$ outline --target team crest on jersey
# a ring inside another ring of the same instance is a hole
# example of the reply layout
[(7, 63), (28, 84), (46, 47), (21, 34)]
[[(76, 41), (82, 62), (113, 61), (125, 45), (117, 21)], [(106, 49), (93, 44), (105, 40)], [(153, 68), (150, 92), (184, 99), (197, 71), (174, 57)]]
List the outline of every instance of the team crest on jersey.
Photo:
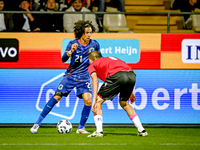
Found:
[(61, 90), (63, 89), (63, 85), (61, 84), (59, 84), (58, 89)]
[(89, 50), (89, 53), (95, 50), (92, 46)]

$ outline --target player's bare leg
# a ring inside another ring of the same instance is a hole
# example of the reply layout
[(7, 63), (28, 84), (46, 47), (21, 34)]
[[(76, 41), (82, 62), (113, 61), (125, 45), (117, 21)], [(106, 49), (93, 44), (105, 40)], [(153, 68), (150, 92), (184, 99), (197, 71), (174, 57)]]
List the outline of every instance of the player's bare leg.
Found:
[(138, 136), (148, 136), (148, 134), (144, 128), (143, 127), (138, 116), (133, 107), (129, 104), (128, 105), (128, 101), (120, 101), (119, 99), (119, 102), (122, 108), (125, 110), (129, 117), (131, 119), (135, 126), (138, 130)]
[(98, 96), (97, 97), (97, 102), (96, 106), (97, 110), (96, 114), (99, 115), (103, 116), (102, 115), (102, 104), (106, 101), (102, 99)]
[(99, 97), (97, 99), (96, 108), (96, 112), (94, 116), (94, 119), (96, 127), (96, 131), (94, 132), (90, 135), (87, 137), (103, 137), (103, 127), (102, 123), (103, 124), (102, 109), (102, 105), (105, 101)]

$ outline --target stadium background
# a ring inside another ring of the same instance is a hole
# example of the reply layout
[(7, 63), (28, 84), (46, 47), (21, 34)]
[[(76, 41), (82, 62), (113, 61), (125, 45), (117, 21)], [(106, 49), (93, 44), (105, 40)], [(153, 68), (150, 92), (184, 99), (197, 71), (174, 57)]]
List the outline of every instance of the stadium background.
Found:
[[(136, 103), (132, 105), (140, 117), (142, 123), (147, 124), (200, 124), (200, 63), (198, 58), (200, 58), (200, 34), (132, 34), (124, 33), (114, 34), (94, 33), (91, 38), (98, 40), (104, 56), (115, 56), (120, 58), (127, 62), (137, 74), (136, 86), (134, 91), (137, 99)], [(7, 50), (0, 45), (1, 50), (0, 65), (0, 119), (0, 124), (9, 123), (34, 123), (39, 115), (45, 104), (52, 95), (70, 62), (62, 63), (61, 58), (66, 43), (74, 37), (74, 34), (58, 33), (0, 33), (0, 42), (6, 39), (11, 41)], [(75, 91), (72, 91), (68, 98), (63, 98), (60, 102), (45, 119), (43, 123), (56, 123), (62, 119), (67, 119), (74, 123), (79, 123), (80, 115), (84, 102), (76, 98)], [(129, 124), (131, 122), (117, 103), (117, 96), (112, 102), (108, 101), (103, 105), (104, 117), (104, 123), (119, 124)], [(4, 62), (3, 56), (8, 55), (9, 49), (12, 45), (12, 41), (15, 46), (18, 42), (18, 61), (12, 62)], [(191, 57), (192, 61), (185, 58), (185, 52), (189, 50), (188, 46), (191, 46), (191, 55), (186, 55)], [(94, 123), (92, 112), (87, 123)], [(133, 53), (129, 53), (132, 48), (134, 49)]]

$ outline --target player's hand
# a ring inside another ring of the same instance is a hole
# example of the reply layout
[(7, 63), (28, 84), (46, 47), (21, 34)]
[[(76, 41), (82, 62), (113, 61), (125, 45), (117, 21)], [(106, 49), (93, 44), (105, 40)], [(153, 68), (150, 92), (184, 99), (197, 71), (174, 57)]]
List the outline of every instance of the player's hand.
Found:
[(95, 115), (97, 112), (95, 111), (97, 111), (96, 107), (96, 103), (94, 101), (92, 104), (92, 111)]
[(73, 52), (77, 49), (78, 45), (79, 44), (75, 43), (73, 45), (72, 43), (71, 51)]
[(129, 99), (130, 103), (133, 104), (136, 100), (136, 98), (134, 94), (132, 93)]

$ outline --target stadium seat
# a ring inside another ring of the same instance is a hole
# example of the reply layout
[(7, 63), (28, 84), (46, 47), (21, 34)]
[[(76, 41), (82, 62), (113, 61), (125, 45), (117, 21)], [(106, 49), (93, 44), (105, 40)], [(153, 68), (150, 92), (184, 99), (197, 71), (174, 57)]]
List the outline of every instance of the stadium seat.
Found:
[(56, 11), (58, 11), (59, 7), (59, 4), (57, 2), (56, 5), (54, 9)]
[(195, 8), (194, 12), (200, 12), (200, 9), (199, 8)]
[(124, 14), (104, 14), (103, 21), (103, 28), (105, 32), (130, 32), (130, 31), (127, 25), (126, 18)]
[(117, 8), (111, 7), (107, 7), (106, 10), (106, 12), (117, 12), (119, 10)]
[(193, 23), (193, 30), (196, 32), (200, 32), (200, 15), (193, 14), (195, 15), (191, 15), (191, 16)]
[[(106, 12), (114, 12), (118, 11), (118, 9), (113, 7), (107, 7), (106, 10)], [(98, 7), (93, 7), (92, 11), (95, 12), (99, 11), (98, 10)]]

